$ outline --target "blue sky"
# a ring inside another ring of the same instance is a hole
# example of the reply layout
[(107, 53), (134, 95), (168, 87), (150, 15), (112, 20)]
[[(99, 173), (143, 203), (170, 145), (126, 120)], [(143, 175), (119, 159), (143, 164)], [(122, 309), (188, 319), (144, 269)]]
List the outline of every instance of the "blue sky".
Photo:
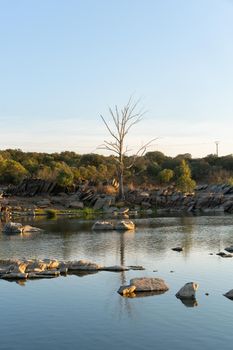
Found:
[(149, 150), (159, 150), (169, 155), (188, 152), (196, 156), (203, 156), (215, 151), (214, 140), (220, 140), (220, 155), (233, 153), (232, 127), (233, 104), (233, 0), (227, 0), (33, 0), (0, 0), (0, 148), (20, 148), (27, 151), (49, 151), (73, 150), (80, 153), (101, 152), (96, 149), (108, 135), (99, 117), (101, 113), (108, 118), (107, 108), (116, 104), (120, 106), (126, 103), (131, 94), (141, 98), (147, 112), (142, 122), (133, 129), (127, 142), (136, 150), (137, 146), (151, 138), (159, 137)]

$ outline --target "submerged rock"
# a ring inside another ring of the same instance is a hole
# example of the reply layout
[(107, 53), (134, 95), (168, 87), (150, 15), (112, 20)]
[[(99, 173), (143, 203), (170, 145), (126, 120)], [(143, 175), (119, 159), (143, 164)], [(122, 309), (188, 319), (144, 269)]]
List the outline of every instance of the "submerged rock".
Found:
[(78, 261), (74, 261), (67, 264), (68, 271), (76, 271), (80, 270), (85, 271), (89, 271), (102, 270), (104, 268), (103, 266), (92, 262), (88, 260), (80, 260)]
[(136, 292), (159, 291), (157, 292), (167, 291), (169, 288), (163, 279), (159, 278), (149, 278), (144, 277), (140, 278), (135, 278), (130, 280), (130, 285), (134, 285), (136, 288)]
[(198, 284), (193, 282), (188, 282), (190, 283), (187, 283), (177, 292), (176, 297), (180, 299), (195, 299), (196, 297), (196, 292), (199, 286)]

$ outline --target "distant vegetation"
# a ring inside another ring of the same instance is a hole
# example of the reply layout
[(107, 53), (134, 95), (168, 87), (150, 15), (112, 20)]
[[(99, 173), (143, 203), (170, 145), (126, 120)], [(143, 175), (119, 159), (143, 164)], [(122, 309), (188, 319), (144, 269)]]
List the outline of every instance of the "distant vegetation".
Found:
[[(38, 178), (55, 181), (64, 186), (71, 186), (83, 180), (91, 180), (97, 182), (109, 181), (116, 177), (116, 158), (113, 156), (106, 157), (102, 155), (94, 154), (87, 154), (81, 155), (74, 152), (65, 152), (49, 154), (45, 153), (25, 152), (18, 150), (7, 149), (9, 150), (0, 151), (0, 184), (17, 184), (25, 178)], [(173, 158), (167, 156), (160, 152), (157, 151), (153, 152), (147, 152), (144, 156), (138, 157), (134, 164), (125, 174), (125, 181), (128, 186), (151, 186), (155, 185), (166, 186), (171, 184), (175, 184), (177, 188), (184, 191), (193, 189), (195, 183), (233, 183), (233, 156), (231, 155), (220, 157), (213, 155), (209, 155), (203, 158), (197, 159), (192, 159), (190, 154), (185, 154), (179, 155)], [(126, 157), (126, 162), (131, 164), (133, 157)]]

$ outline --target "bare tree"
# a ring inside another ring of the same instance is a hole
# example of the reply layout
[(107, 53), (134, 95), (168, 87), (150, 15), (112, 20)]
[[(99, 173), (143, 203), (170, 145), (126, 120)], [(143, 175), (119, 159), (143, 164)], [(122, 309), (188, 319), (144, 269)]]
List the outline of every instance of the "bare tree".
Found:
[(126, 165), (125, 158), (130, 150), (126, 144), (126, 137), (133, 126), (141, 121), (145, 113), (146, 112), (139, 108), (139, 99), (135, 102), (130, 98), (127, 104), (120, 110), (116, 104), (115, 109), (109, 108), (110, 116), (112, 120), (111, 123), (107, 122), (105, 118), (101, 114), (101, 117), (112, 139), (111, 141), (105, 141), (99, 148), (107, 150), (114, 153), (116, 155), (117, 165), (117, 175), (119, 183), (119, 199), (123, 200), (125, 199), (124, 188), (124, 174), (126, 169), (130, 169), (134, 164), (138, 156), (142, 156), (146, 152), (147, 148), (155, 139), (153, 139), (146, 143), (141, 146), (134, 155), (130, 163)]

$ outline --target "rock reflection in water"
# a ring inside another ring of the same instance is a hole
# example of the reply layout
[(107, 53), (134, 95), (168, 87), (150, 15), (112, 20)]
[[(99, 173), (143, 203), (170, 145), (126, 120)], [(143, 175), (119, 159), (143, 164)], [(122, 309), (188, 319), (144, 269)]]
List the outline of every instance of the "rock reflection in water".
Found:
[(191, 299), (186, 298), (180, 299), (179, 297), (179, 299), (182, 303), (184, 305), (189, 308), (192, 307), (197, 307), (198, 305), (198, 303), (196, 299), (193, 299), (189, 298)]
[(161, 295), (166, 293), (166, 291), (151, 291), (146, 292), (136, 292), (128, 294), (122, 295), (121, 296), (125, 298), (142, 298), (146, 297), (155, 296)]

